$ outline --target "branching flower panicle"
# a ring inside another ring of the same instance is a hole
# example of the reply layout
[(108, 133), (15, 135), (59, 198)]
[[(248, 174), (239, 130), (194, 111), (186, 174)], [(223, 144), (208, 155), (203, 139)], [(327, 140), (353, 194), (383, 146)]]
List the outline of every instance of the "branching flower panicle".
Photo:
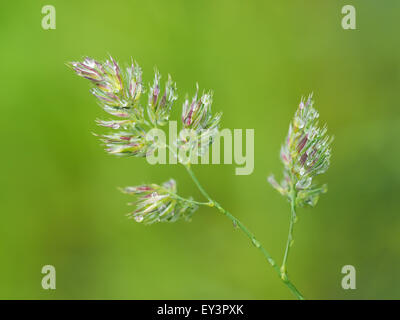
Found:
[[(145, 91), (142, 79), (142, 71), (138, 64), (133, 62), (125, 69), (121, 68), (117, 61), (111, 57), (103, 63), (87, 57), (81, 62), (74, 62), (68, 63), (78, 75), (89, 80), (94, 87), (90, 90), (105, 111), (124, 120), (97, 120), (97, 123), (101, 126), (113, 129), (117, 132), (105, 135), (97, 135), (104, 144), (107, 152), (120, 156), (133, 156), (144, 157), (152, 154), (160, 146), (147, 135), (151, 129), (166, 125), (168, 121), (173, 104), (178, 98), (176, 85), (169, 74), (163, 91), (161, 87), (161, 75), (156, 69), (153, 82), (149, 87), (147, 99), (147, 108), (142, 105), (141, 98)], [(179, 138), (173, 143), (179, 148), (190, 153), (189, 160), (194, 155), (203, 155), (217, 134), (221, 113), (213, 115), (211, 111), (212, 97), (211, 92), (204, 93), (198, 98), (198, 87), (190, 104), (187, 97), (183, 105), (182, 118), (182, 127), (193, 132), (183, 138)]]
[[(121, 119), (97, 120), (99, 125), (113, 130), (113, 133), (98, 135), (104, 144), (108, 153), (120, 156), (147, 156), (153, 154), (161, 144), (150, 133), (155, 129), (167, 123), (173, 103), (177, 100), (176, 86), (169, 75), (163, 93), (160, 83), (161, 75), (156, 70), (153, 82), (149, 87), (147, 101), (143, 103), (141, 98), (145, 92), (142, 80), (142, 72), (139, 66), (134, 62), (123, 70), (111, 56), (106, 62), (101, 63), (91, 58), (86, 58), (81, 62), (68, 63), (78, 75), (89, 80), (93, 86), (91, 91), (105, 111)], [(255, 247), (259, 250), (269, 264), (280, 277), (281, 271), (269, 253), (242, 222), (225, 209), (206, 192), (191, 169), (191, 155), (204, 155), (218, 132), (221, 113), (213, 115), (211, 111), (212, 92), (204, 92), (200, 97), (198, 85), (191, 103), (187, 97), (184, 101), (182, 111), (182, 126), (185, 132), (171, 143), (180, 151), (176, 152), (168, 145), (164, 145), (179, 159), (179, 163), (183, 165), (207, 202), (201, 202), (181, 197), (177, 193), (176, 182), (172, 179), (161, 185), (153, 184), (122, 188), (123, 193), (137, 196), (137, 202), (131, 203), (137, 208), (128, 215), (139, 223), (149, 224), (160, 222), (173, 222), (180, 219), (189, 220), (198, 206), (214, 207), (240, 229)], [(274, 186), (283, 194), (289, 194), (289, 186), (296, 185), (297, 195), (301, 200), (301, 192), (308, 192), (304, 197), (304, 201), (309, 201), (313, 188), (310, 182), (304, 180), (322, 172), (329, 160), (327, 148), (328, 142), (324, 140), (324, 132), (315, 130), (316, 125), (311, 114), (311, 102), (298, 111), (289, 133), (287, 145), (283, 149), (285, 168), (286, 182), (280, 185), (271, 179)], [(284, 283), (298, 299), (303, 299), (302, 295), (284, 273), (286, 277), (281, 277)], [(180, 154), (189, 152), (189, 160), (182, 160)]]
[[(76, 74), (90, 81), (93, 86), (91, 91), (103, 109), (112, 115), (124, 119), (120, 120), (96, 120), (98, 125), (115, 130), (107, 134), (96, 134), (104, 144), (108, 153), (119, 156), (131, 156), (144, 157), (153, 154), (160, 144), (151, 133), (152, 129), (165, 125), (168, 121), (173, 104), (178, 98), (176, 85), (169, 74), (163, 90), (161, 86), (161, 76), (156, 68), (153, 81), (149, 86), (147, 100), (143, 104), (141, 98), (145, 90), (142, 80), (142, 71), (138, 64), (133, 62), (126, 68), (121, 68), (117, 61), (111, 57), (103, 63), (88, 57), (81, 62), (73, 62), (69, 63)], [(148, 224), (156, 222), (173, 222), (181, 218), (188, 220), (197, 207), (196, 201), (179, 197), (176, 193), (176, 183), (173, 179), (160, 186), (154, 184), (147, 186), (129, 187), (122, 190), (126, 193), (131, 193), (141, 196), (137, 204), (137, 210), (130, 214), (138, 222)], [(220, 113), (213, 117), (211, 113), (211, 93), (205, 93), (197, 100), (197, 92), (190, 108), (186, 110), (186, 101), (183, 106), (184, 112), (188, 114), (181, 126), (195, 130), (196, 136), (184, 145), (178, 137), (174, 144), (179, 147), (188, 147), (194, 150), (206, 138), (217, 133)]]

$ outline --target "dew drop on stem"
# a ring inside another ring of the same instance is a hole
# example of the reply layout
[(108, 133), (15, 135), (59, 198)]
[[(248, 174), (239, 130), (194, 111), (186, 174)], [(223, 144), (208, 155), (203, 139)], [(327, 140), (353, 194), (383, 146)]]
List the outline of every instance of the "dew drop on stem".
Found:
[(252, 243), (253, 243), (255, 247), (259, 248), (261, 246), (259, 242), (254, 238), (252, 239)]

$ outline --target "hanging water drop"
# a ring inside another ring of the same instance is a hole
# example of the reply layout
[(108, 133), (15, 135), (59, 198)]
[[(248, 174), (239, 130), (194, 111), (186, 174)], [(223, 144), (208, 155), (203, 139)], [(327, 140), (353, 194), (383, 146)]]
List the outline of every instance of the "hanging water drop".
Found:
[(310, 177), (306, 178), (304, 178), (300, 180), (296, 183), (296, 188), (299, 189), (305, 189), (309, 187), (310, 187), (310, 186), (312, 182), (312, 178)]
[(144, 217), (142, 215), (138, 215), (134, 217), (135, 221), (139, 223), (143, 221)]
[(151, 197), (153, 198), (157, 197), (158, 193), (157, 195), (157, 192), (153, 192), (152, 194), (151, 192)]

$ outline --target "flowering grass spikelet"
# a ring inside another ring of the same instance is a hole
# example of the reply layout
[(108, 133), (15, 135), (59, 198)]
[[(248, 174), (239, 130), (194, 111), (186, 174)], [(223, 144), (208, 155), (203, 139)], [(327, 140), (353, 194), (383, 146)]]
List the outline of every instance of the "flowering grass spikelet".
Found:
[(147, 110), (150, 119), (153, 124), (162, 126), (165, 125), (169, 118), (170, 111), (174, 101), (177, 99), (176, 88), (176, 83), (173, 82), (170, 75), (168, 75), (168, 79), (165, 85), (165, 92), (161, 96), (160, 79), (161, 77), (158, 71), (156, 69), (153, 84), (150, 88), (148, 96), (148, 106)]
[(213, 116), (211, 111), (212, 99), (212, 92), (210, 91), (206, 93), (204, 92), (199, 99), (198, 94), (199, 88), (196, 84), (196, 92), (192, 99), (190, 103), (188, 97), (186, 97), (182, 110), (182, 121), (184, 128), (196, 130), (215, 129), (218, 125), (222, 114), (218, 113)]
[(289, 126), (289, 130), (285, 142), (281, 148), (280, 157), (284, 167), (284, 177), (282, 182), (278, 183), (272, 174), (268, 179), (271, 185), (281, 194), (290, 197), (296, 196), (296, 205), (302, 206), (306, 205), (315, 206), (321, 193), (325, 193), (328, 190), (326, 185), (321, 186), (314, 182), (314, 178), (318, 175), (326, 172), (330, 164), (332, 138), (327, 135), (327, 126), (319, 127), (319, 114), (313, 106), (312, 94), (306, 101), (302, 99), (292, 121)]
[(176, 195), (177, 189), (175, 180), (171, 179), (160, 186), (156, 184), (144, 185), (132, 187), (126, 187), (121, 190), (125, 193), (138, 196), (138, 201), (130, 204), (136, 206), (136, 210), (129, 214), (128, 215), (136, 221), (146, 224), (151, 224), (157, 222), (174, 222), (180, 219), (190, 220), (193, 213), (194, 213), (198, 206), (194, 204), (188, 199), (186, 200)]
[(179, 141), (179, 147), (192, 151), (193, 156), (203, 155), (208, 150), (208, 146), (212, 144), (215, 137), (218, 133), (218, 129), (222, 114), (220, 112), (213, 115), (211, 110), (212, 100), (212, 91), (204, 92), (199, 98), (199, 89), (197, 84), (196, 87), (196, 92), (190, 103), (187, 95), (182, 108), (182, 124), (185, 129), (192, 132), (193, 134), (187, 136)]
[(143, 91), (142, 80), (142, 73), (140, 67), (136, 64), (132, 63), (126, 70), (122, 70), (117, 62), (111, 57), (103, 63), (97, 61), (88, 57), (81, 62), (73, 62), (69, 63), (73, 70), (80, 76), (90, 81), (93, 85), (91, 92), (97, 99), (102, 108), (107, 112), (115, 116), (125, 118), (131, 117), (140, 118), (142, 113), (141, 107), (137, 104)]

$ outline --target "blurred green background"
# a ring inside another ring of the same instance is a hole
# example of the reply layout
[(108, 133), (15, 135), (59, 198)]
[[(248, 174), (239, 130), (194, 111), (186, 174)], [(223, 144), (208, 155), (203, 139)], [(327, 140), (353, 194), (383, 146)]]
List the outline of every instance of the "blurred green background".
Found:
[[(222, 127), (255, 129), (255, 170), (251, 176), (235, 176), (235, 165), (200, 165), (193, 168), (209, 193), (247, 225), (278, 261), (282, 259), (289, 221), (289, 205), (266, 182), (267, 174), (281, 172), (279, 149), (301, 96), (313, 92), (322, 121), (328, 122), (330, 133), (335, 135), (331, 169), (318, 180), (329, 184), (329, 192), (323, 196), (315, 209), (301, 209), (295, 232), (295, 243), (289, 260), (289, 275), (308, 299), (400, 299), (399, 189), (400, 175), (399, 129), (400, 1), (236, 1), (67, 1), (7, 1), (1, 4), (0, 23), (2, 73), (0, 78), (2, 155), (1, 159), (0, 298), (51, 299), (291, 299), (292, 295), (245, 237), (214, 209), (200, 209), (190, 223), (160, 224), (147, 227), (126, 219), (128, 196), (121, 194), (115, 187), (151, 182), (160, 183), (174, 176), (182, 195), (202, 198), (183, 168), (175, 165), (151, 166), (143, 159), (107, 156), (91, 132), (102, 130), (93, 123), (96, 118), (111, 118), (97, 106), (86, 80), (78, 78), (64, 63), (89, 55), (101, 60), (110, 52), (122, 63), (134, 57), (143, 68), (145, 83), (151, 82), (154, 65), (164, 74), (170, 73), (177, 82), (180, 95), (175, 112), (178, 116), (184, 93), (193, 93), (195, 83), (214, 90), (214, 110), (224, 111)], [(41, 289), (41, 267), (47, 264), (55, 265), (57, 273), (57, 290)], [(357, 9), (357, 30), (342, 30), (341, 7), (352, 3)], [(350, 264), (357, 269), (357, 290), (342, 290), (341, 267)], [(48, 3), (56, 7), (56, 30), (43, 30), (41, 8)]]

